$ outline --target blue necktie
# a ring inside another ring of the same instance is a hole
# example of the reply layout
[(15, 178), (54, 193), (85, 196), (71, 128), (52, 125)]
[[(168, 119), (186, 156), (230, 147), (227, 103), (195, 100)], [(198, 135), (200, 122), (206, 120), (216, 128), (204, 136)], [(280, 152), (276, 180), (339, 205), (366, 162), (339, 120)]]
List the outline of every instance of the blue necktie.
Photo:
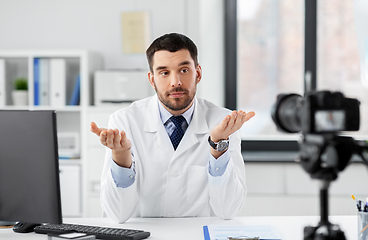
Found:
[(182, 127), (183, 122), (186, 121), (184, 117), (181, 115), (177, 116), (173, 116), (169, 119), (174, 123), (175, 127), (175, 128), (173, 132), (170, 137), (172, 143), (175, 150), (176, 150), (184, 134), (184, 131)]

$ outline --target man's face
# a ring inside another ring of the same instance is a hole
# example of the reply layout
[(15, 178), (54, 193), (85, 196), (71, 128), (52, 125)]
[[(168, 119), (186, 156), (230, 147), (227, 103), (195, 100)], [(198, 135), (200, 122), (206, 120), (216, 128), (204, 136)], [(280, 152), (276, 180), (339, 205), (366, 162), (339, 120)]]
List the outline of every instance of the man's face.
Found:
[(149, 81), (156, 92), (160, 101), (168, 111), (174, 115), (179, 115), (189, 109), (193, 102), (196, 91), (196, 87), (200, 80), (202, 75), (201, 66), (198, 64), (196, 68), (193, 59), (192, 59), (188, 50), (183, 49), (176, 52), (171, 52), (163, 50), (155, 52), (153, 59), (153, 67), (152, 65), (153, 72), (148, 72)]

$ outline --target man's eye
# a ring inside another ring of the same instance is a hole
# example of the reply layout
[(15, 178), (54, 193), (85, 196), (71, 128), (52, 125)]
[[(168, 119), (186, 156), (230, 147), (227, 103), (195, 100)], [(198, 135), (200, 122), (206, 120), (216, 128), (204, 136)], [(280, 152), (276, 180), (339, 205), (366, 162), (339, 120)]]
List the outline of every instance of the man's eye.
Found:
[(182, 73), (186, 73), (190, 70), (186, 69), (182, 69), (181, 71)]
[(160, 74), (164, 76), (168, 75), (168, 72), (161, 72)]

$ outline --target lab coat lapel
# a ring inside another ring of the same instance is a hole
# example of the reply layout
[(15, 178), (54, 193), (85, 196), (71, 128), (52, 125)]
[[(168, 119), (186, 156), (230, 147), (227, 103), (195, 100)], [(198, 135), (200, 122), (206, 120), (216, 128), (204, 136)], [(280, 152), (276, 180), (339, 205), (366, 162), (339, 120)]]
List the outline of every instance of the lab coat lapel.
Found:
[(145, 120), (144, 132), (148, 132), (153, 133), (155, 134), (154, 139), (154, 141), (158, 148), (159, 148), (163, 151), (171, 158), (174, 152), (174, 150), (172, 146), (172, 144), (166, 131), (162, 123), (162, 122), (159, 111), (158, 104), (158, 100), (157, 95), (156, 95), (152, 97), (152, 98), (147, 109)]
[(209, 128), (206, 119), (204, 115), (203, 106), (200, 105), (197, 99), (195, 99), (196, 102), (192, 120), (185, 133), (177, 149), (174, 154), (174, 158), (176, 158), (180, 155), (199, 142), (201, 137), (205, 134), (209, 133)]

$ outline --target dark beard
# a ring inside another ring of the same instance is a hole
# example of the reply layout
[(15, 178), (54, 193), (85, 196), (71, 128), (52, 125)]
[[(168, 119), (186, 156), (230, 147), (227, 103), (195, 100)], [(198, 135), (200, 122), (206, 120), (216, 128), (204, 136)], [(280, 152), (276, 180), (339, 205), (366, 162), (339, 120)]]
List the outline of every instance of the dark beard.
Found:
[[(185, 94), (185, 98), (183, 102), (181, 104), (182, 99), (173, 99), (171, 101), (165, 100), (165, 98), (161, 96), (161, 94), (157, 92), (157, 88), (155, 85), (155, 88), (157, 95), (159, 99), (162, 103), (165, 106), (169, 109), (173, 111), (178, 111), (182, 110), (186, 108), (192, 103), (194, 96), (195, 95), (191, 96), (189, 95), (189, 91), (180, 87), (176, 88), (169, 92), (165, 92), (165, 96), (167, 96), (168, 97), (170, 93), (175, 92), (184, 92)], [(174, 104), (172, 101), (175, 101)]]
[[(164, 105), (169, 109), (175, 111), (179, 111), (184, 109), (188, 107), (191, 103), (193, 99), (194, 98), (187, 98), (183, 103), (179, 105), (177, 104), (173, 104), (172, 102), (168, 101), (166, 101), (163, 99), (158, 95), (160, 100), (163, 104)], [(180, 100), (178, 99), (176, 100), (173, 101), (179, 102)]]

